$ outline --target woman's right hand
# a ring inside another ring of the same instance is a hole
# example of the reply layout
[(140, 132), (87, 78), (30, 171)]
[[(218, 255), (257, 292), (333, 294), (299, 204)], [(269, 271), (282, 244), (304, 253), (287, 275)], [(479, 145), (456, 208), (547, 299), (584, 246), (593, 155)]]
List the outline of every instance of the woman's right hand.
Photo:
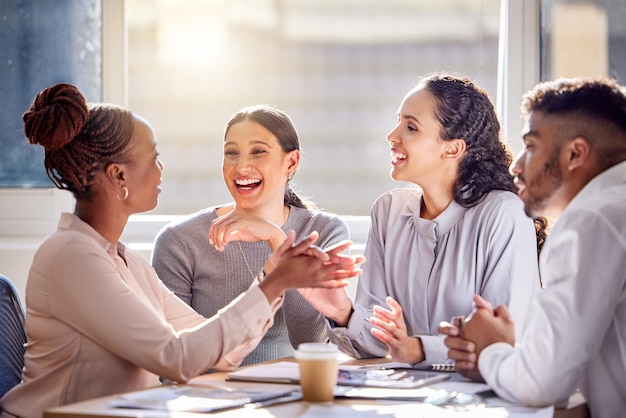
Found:
[(266, 276), (264, 281), (259, 285), (271, 302), (289, 289), (304, 288), (312, 288), (341, 289), (349, 284), (346, 279), (362, 274), (357, 262), (362, 258), (345, 256), (339, 257), (336, 253), (330, 255), (313, 245), (319, 236), (316, 232), (312, 233), (295, 246), (295, 231), (290, 231), (285, 240), (274, 252), (266, 264), (265, 272)]
[(265, 241), (273, 252), (285, 240), (285, 234), (279, 226), (260, 217), (235, 210), (233, 210), (213, 220), (209, 235), (209, 242), (219, 251), (223, 251), (226, 245), (235, 241), (256, 242)]
[[(320, 288), (299, 288), (298, 291), (315, 309), (327, 318), (332, 320), (339, 326), (346, 326), (352, 314), (352, 304), (344, 288), (334, 288), (330, 289)], [(340, 263), (346, 258), (350, 258), (354, 264), (359, 265), (365, 261), (365, 257), (360, 255), (356, 256), (347, 256), (340, 252), (348, 250), (352, 242), (348, 240), (344, 240), (326, 248), (324, 252), (328, 255), (331, 262)]]
[(346, 293), (345, 289), (342, 287), (329, 289), (323, 288), (303, 288), (297, 289), (303, 298), (308, 301), (310, 305), (325, 317), (335, 322), (337, 326), (347, 326), (352, 313), (352, 304)]

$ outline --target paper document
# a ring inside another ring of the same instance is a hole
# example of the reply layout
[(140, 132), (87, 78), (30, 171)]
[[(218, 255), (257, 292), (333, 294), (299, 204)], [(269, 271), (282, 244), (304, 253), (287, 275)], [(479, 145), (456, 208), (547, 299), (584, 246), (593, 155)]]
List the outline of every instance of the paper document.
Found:
[(185, 412), (208, 412), (243, 406), (247, 404), (263, 403), (284, 397), (296, 399), (292, 390), (282, 391), (234, 390), (222, 389), (190, 385), (179, 386), (173, 385), (166, 385), (154, 388), (122, 395), (109, 401), (111, 406), (122, 408), (145, 409)]
[(297, 363), (289, 362), (277, 362), (275, 363), (261, 364), (244, 367), (228, 373), (226, 380), (251, 381), (256, 382), (279, 383), (284, 383), (299, 384), (300, 375), (299, 374), (299, 367)]
[(459, 409), (447, 408), (429, 404), (413, 403), (407, 403), (387, 405), (357, 404), (359, 403), (341, 404), (336, 403), (331, 405), (310, 405), (305, 413), (300, 415), (300, 418), (342, 418), (356, 416), (362, 418), (458, 418), (552, 418), (554, 413), (552, 407), (542, 408), (528, 408), (523, 412), (511, 411), (503, 407), (497, 408), (484, 407), (480, 406)]

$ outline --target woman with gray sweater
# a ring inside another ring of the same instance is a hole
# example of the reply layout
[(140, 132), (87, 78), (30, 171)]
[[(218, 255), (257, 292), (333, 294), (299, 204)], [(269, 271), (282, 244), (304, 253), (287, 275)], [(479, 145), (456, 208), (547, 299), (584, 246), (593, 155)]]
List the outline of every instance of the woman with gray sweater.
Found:
[[(205, 209), (164, 227), (157, 236), (152, 257), (152, 264), (162, 281), (181, 298), (202, 315), (211, 317), (249, 287), (273, 250), (283, 242), (287, 231), (294, 229), (299, 239), (314, 231), (320, 233), (316, 245), (324, 248), (348, 239), (349, 235), (347, 224), (336, 215), (316, 210), (291, 190), (290, 181), (298, 167), (300, 156), (299, 140), (292, 122), (286, 114), (270, 106), (252, 106), (243, 109), (233, 115), (225, 127), (224, 154), (222, 167), (224, 180), (234, 202)], [(294, 347), (303, 342), (324, 342), (328, 339), (325, 318), (295, 290), (286, 292), (282, 307), (276, 312), (274, 323), (257, 347), (243, 361), (242, 366), (293, 355)]]

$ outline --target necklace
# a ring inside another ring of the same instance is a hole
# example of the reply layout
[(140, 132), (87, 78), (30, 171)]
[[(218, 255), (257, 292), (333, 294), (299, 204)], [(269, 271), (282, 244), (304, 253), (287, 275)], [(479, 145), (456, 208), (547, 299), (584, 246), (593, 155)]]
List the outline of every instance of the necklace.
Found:
[[(237, 240), (238, 245), (246, 266), (251, 276), (252, 280), (256, 280), (256, 275), (254, 274), (252, 269), (246, 257), (242, 247), (241, 242), (240, 240)], [(284, 209), (284, 218), (283, 225), (285, 224), (288, 218), (290, 212), (289, 208), (285, 206)]]
[(253, 280), (256, 278), (249, 264), (242, 247), (241, 243), (242, 242), (238, 240), (237, 242), (241, 253), (242, 255), (247, 268)]

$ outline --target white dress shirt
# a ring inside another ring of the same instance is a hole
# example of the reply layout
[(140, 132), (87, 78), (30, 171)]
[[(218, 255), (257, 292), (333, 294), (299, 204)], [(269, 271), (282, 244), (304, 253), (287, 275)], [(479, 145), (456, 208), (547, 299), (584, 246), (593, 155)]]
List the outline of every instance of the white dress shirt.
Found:
[(539, 293), (530, 310), (522, 340), (514, 347), (504, 343), (493, 344), (482, 352), (479, 359), (479, 368), (487, 383), (504, 399), (535, 406), (553, 404), (566, 398), (577, 388), (581, 388), (594, 418), (612, 418), (626, 415), (626, 162), (622, 162), (597, 176), (582, 189), (561, 215), (550, 233), (541, 254), (540, 269), (546, 288)]

